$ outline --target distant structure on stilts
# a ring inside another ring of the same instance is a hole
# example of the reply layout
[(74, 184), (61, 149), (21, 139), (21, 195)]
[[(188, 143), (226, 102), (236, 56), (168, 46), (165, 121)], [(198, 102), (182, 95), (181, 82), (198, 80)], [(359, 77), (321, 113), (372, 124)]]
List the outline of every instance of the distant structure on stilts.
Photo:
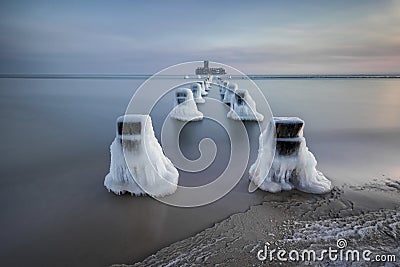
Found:
[(197, 75), (225, 75), (226, 73), (225, 69), (220, 67), (218, 68), (210, 68), (209, 65), (209, 61), (204, 61), (204, 67), (200, 67), (196, 68), (195, 73)]

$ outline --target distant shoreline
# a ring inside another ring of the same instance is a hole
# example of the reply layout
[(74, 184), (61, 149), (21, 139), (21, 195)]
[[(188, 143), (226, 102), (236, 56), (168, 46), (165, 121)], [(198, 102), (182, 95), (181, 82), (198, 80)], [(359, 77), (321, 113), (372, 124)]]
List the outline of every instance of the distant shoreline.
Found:
[[(247, 77), (253, 80), (276, 79), (400, 79), (400, 74), (249, 74)], [(134, 79), (136, 80), (147, 79), (154, 76), (149, 74), (0, 74), (0, 79)], [(185, 77), (185, 73), (180, 75), (157, 75), (157, 78), (176, 78), (180, 79)], [(231, 76), (225, 75), (223, 76), (228, 76), (232, 79), (246, 79), (246, 76), (233, 75)], [(194, 79), (198, 77), (194, 75), (189, 77)]]

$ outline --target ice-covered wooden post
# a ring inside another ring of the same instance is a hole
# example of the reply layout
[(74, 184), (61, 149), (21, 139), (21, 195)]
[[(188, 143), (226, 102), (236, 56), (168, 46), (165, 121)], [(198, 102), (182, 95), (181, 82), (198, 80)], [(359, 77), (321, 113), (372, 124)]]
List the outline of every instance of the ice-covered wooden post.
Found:
[(201, 85), (198, 83), (193, 83), (191, 86), (191, 91), (192, 89), (193, 96), (195, 103), (205, 103), (205, 99), (202, 96), (202, 92)]
[(225, 93), (228, 87), (229, 83), (229, 81), (225, 80), (224, 79), (220, 85), (219, 91), (222, 102), (224, 99)]
[(203, 81), (196, 81), (196, 83), (198, 83), (201, 87), (201, 95), (203, 96), (207, 96), (208, 94), (205, 82)]
[(227, 87), (224, 93), (224, 97), (222, 101), (224, 103), (229, 106), (231, 106), (231, 102), (232, 98), (235, 94), (235, 92), (238, 88), (238, 85), (235, 83), (229, 83), (228, 81)]
[(230, 101), (231, 103), (230, 107), (231, 107), (230, 111), (228, 112), (227, 117), (234, 120), (251, 121), (262, 121), (264, 118), (264, 116), (256, 111), (256, 103), (249, 94), (248, 90), (244, 89), (237, 89), (232, 96)]
[(177, 88), (175, 91), (174, 107), (170, 114), (171, 117), (182, 121), (197, 121), (203, 119), (203, 114), (198, 110), (195, 101), (194, 103), (193, 95), (191, 90), (187, 88)]
[(313, 154), (308, 150), (303, 133), (304, 121), (296, 117), (275, 117), (265, 130), (261, 134), (259, 140), (259, 153), (256, 161), (251, 167), (249, 171), (251, 181), (262, 190), (273, 192), (278, 192), (282, 190), (290, 190), (295, 188), (304, 192), (320, 194), (331, 191), (331, 182), (320, 172), (316, 168), (317, 162)]
[(302, 136), (304, 121), (296, 117), (287, 118), (283, 118), (275, 117), (274, 120), (275, 124), (276, 140), (276, 154), (280, 156), (298, 156), (299, 151), (302, 140), (301, 136)]
[(179, 173), (169, 159), (164, 154), (154, 134), (151, 119), (149, 115), (130, 114), (118, 118), (117, 123), (116, 136), (110, 147), (111, 155), (110, 172), (105, 176), (104, 185), (108, 190), (118, 194), (122, 194), (128, 192), (134, 195), (142, 195), (146, 194), (154, 196), (163, 196), (174, 193), (177, 187)]

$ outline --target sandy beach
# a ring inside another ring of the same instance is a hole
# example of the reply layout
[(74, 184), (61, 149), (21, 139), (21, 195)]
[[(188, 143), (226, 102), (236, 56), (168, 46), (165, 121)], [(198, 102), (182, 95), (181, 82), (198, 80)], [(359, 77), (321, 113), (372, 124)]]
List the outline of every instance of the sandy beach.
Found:
[(400, 182), (391, 180), (384, 182), (369, 183), (362, 186), (351, 186), (347, 184), (340, 187), (334, 187), (331, 193), (319, 196), (311, 195), (298, 192), (288, 192), (277, 194), (269, 194), (265, 196), (261, 205), (253, 206), (246, 212), (236, 214), (210, 228), (203, 231), (192, 237), (173, 244), (163, 249), (142, 261), (133, 265), (113, 265), (117, 266), (266, 266), (321, 266), (382, 266), (382, 262), (350, 261), (341, 260), (333, 261), (327, 259), (315, 262), (309, 261), (279, 261), (275, 255), (275, 259), (263, 261), (257, 258), (257, 252), (267, 245), (269, 250), (276, 249), (295, 250), (299, 251), (312, 249), (316, 251), (332, 247), (337, 249), (336, 241), (340, 238), (347, 240), (346, 249), (358, 250), (367, 249), (375, 255), (394, 255), (396, 260), (392, 262), (388, 262), (383, 266), (398, 266), (400, 255), (400, 222)]

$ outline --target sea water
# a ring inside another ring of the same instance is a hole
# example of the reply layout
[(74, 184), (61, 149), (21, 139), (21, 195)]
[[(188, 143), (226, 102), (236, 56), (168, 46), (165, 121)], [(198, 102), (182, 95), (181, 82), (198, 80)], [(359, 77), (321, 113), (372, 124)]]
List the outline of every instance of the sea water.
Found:
[[(236, 212), (244, 211), (250, 206), (262, 201), (264, 193), (259, 190), (252, 194), (247, 193), (248, 181), (248, 171), (235, 189), (222, 199), (211, 205), (194, 209), (179, 209), (162, 204), (150, 198), (138, 198), (109, 194), (103, 186), (103, 180), (108, 171), (110, 159), (109, 146), (115, 136), (115, 119), (124, 113), (131, 97), (143, 80), (125, 79), (11, 79), (1, 78), (0, 83), (1, 162), (0, 175), (0, 206), (3, 214), (0, 223), (1, 250), (0, 256), (5, 264), (22, 265), (107, 265), (118, 262), (134, 262), (140, 260), (163, 247), (194, 234)], [(298, 116), (305, 121), (304, 135), (307, 140), (307, 145), (318, 161), (317, 167), (335, 184), (360, 184), (373, 179), (400, 178), (400, 79), (297, 79), (255, 80), (269, 102), (274, 116)], [(221, 173), (226, 165), (230, 147), (226, 132), (213, 121), (204, 120), (200, 123), (183, 128), (180, 138), (182, 153), (189, 158), (196, 159), (199, 155), (197, 145), (202, 138), (209, 137), (216, 142), (218, 149), (215, 162), (203, 172), (192, 174), (181, 172), (179, 183), (188, 186), (201, 185), (211, 181)], [(172, 99), (167, 96), (156, 107), (152, 116), (156, 138), (160, 139), (161, 124), (164, 118), (160, 113), (173, 107)], [(246, 125), (251, 141), (250, 164), (255, 161), (258, 144), (259, 129), (252, 123)], [(219, 98), (218, 89), (212, 89), (209, 94)]]

